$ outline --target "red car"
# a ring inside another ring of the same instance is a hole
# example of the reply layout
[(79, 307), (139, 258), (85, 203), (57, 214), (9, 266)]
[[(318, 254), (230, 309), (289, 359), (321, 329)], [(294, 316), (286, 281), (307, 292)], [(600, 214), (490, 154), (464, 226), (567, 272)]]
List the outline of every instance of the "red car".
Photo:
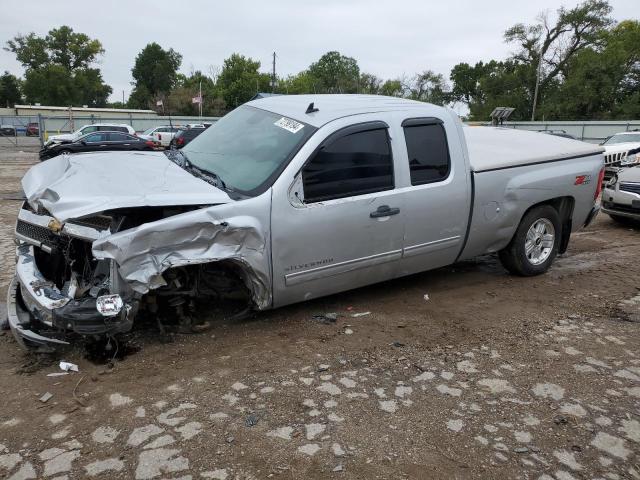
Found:
[(26, 130), (26, 136), (39, 136), (39, 124), (36, 122), (32, 122), (27, 125)]

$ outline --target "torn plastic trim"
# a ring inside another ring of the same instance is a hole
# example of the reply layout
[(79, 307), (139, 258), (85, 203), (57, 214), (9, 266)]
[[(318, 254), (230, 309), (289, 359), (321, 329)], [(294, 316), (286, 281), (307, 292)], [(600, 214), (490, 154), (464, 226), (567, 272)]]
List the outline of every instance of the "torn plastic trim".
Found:
[(70, 344), (65, 341), (53, 338), (43, 336), (27, 328), (30, 321), (30, 314), (21, 308), (18, 304), (17, 300), (18, 290), (21, 286), (15, 276), (10, 283), (7, 295), (7, 310), (9, 326), (14, 337), (19, 346), (25, 350), (29, 350), (32, 345), (36, 346), (67, 345)]
[(69, 294), (65, 295), (56, 287), (54, 283), (46, 279), (38, 269), (36, 265), (33, 246), (24, 244), (17, 247), (16, 252), (17, 259), (16, 268), (16, 278), (20, 285), (22, 297), (24, 303), (30, 311), (37, 311), (41, 321), (49, 326), (53, 326), (53, 310), (65, 306), (73, 297), (78, 286), (75, 276), (71, 276), (71, 284), (69, 290)]
[(259, 309), (268, 309), (272, 303), (268, 243), (269, 231), (257, 217), (245, 215), (222, 217), (223, 211), (208, 208), (184, 213), (146, 224), (96, 240), (92, 246), (95, 259), (110, 259), (116, 262), (120, 276), (135, 291), (142, 294), (166, 285), (162, 274), (171, 268), (222, 261), (235, 262), (241, 269), (244, 281), (251, 293), (252, 299)]

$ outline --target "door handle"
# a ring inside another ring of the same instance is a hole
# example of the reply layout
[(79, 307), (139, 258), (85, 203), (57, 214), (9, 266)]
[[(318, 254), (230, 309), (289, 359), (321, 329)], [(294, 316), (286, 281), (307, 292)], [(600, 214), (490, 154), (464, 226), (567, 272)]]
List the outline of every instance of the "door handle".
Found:
[(385, 217), (398, 214), (400, 213), (400, 209), (398, 208), (391, 208), (387, 205), (383, 205), (378, 207), (376, 211), (370, 213), (370, 218), (376, 218)]

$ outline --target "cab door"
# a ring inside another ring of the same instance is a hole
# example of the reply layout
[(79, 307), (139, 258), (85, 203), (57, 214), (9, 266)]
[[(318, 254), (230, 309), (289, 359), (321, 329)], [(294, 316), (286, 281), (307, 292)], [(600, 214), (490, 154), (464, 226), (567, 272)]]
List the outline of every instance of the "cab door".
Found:
[(414, 273), (444, 266), (455, 262), (462, 249), (465, 239), (471, 205), (471, 189), (469, 172), (466, 163), (459, 130), (450, 118), (419, 117), (402, 119), (401, 126), (402, 134), (396, 136), (406, 149), (405, 166), (409, 169), (408, 181), (410, 185), (406, 188), (404, 226), (405, 235), (403, 247), (402, 274)]
[(402, 195), (396, 191), (394, 157), (387, 123), (379, 120), (367, 121), (349, 125), (354, 120), (342, 120), (345, 126), (336, 130), (314, 147), (313, 151), (303, 148), (298, 157), (303, 156), (300, 166), (295, 166), (295, 177), (284, 174), (274, 188), (271, 220), (274, 306), (315, 298), (373, 283), (395, 277), (402, 252), (404, 203)]

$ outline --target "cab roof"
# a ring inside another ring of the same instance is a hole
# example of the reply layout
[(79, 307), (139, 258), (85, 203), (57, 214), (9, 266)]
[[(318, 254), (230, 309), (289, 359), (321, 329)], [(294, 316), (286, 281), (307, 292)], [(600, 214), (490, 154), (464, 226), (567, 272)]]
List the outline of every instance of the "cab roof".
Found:
[[(290, 95), (274, 96), (250, 101), (246, 105), (270, 111), (314, 126), (319, 127), (339, 118), (354, 115), (378, 112), (401, 111), (413, 111), (412, 115), (437, 115), (442, 118), (451, 114), (445, 108), (422, 102), (399, 98), (376, 95), (342, 94), (311, 94), (307, 95)], [(312, 102), (318, 111), (311, 113), (306, 113), (307, 109)]]

